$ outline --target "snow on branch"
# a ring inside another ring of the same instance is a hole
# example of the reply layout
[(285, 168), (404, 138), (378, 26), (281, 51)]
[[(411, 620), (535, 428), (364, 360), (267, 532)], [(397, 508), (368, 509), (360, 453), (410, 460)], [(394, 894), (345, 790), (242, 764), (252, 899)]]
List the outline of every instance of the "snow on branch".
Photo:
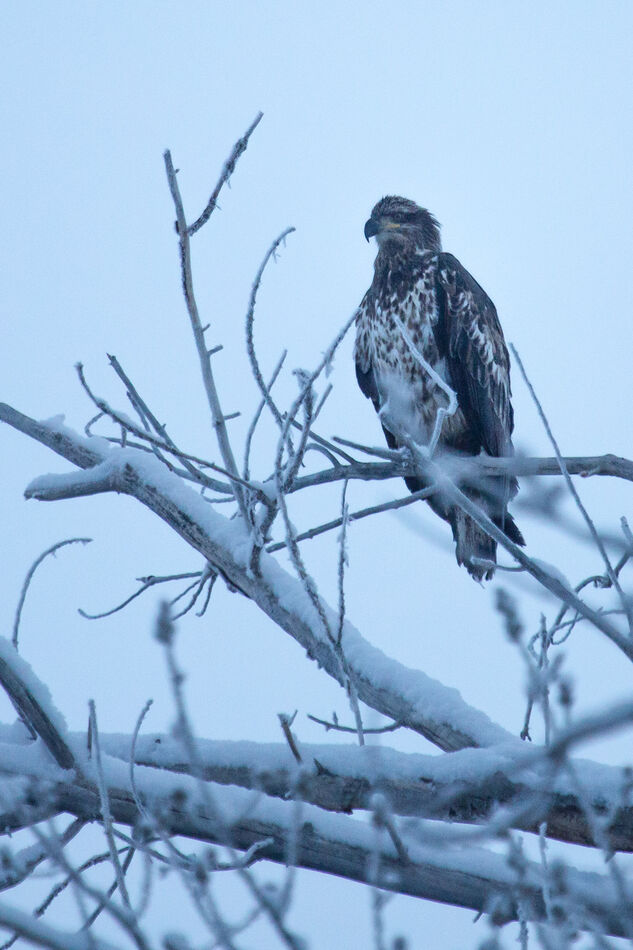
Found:
[[(576, 844), (597, 845), (582, 804), (565, 774), (550, 767), (553, 761), (574, 742), (614, 727), (615, 709), (601, 717), (582, 720), (551, 749), (513, 744), (483, 749), (468, 749), (442, 756), (403, 753), (387, 747), (301, 743), (302, 764), (299, 768), (287, 744), (240, 741), (197, 740), (202, 776), (208, 781), (261, 791), (286, 801), (297, 790), (303, 800), (324, 809), (344, 813), (371, 809), (372, 796), (378, 791), (385, 795), (394, 814), (481, 824), (493, 816), (498, 807), (533, 802), (526, 816), (509, 822), (508, 827), (537, 833), (540, 822), (546, 820), (548, 837)], [(627, 770), (576, 759), (572, 761), (594, 812), (607, 822), (609, 845), (613, 851), (633, 851), (633, 809), (625, 800)], [(148, 734), (136, 740), (136, 764), (191, 775), (191, 765), (181, 742), (164, 734)], [(129, 761), (131, 740), (130, 735), (102, 735), (102, 746), (110, 756)], [(625, 717), (631, 718), (631, 708), (626, 708)]]
[[(116, 480), (116, 490), (135, 497), (168, 524), (238, 589), (247, 595), (279, 626), (288, 633), (332, 676), (341, 683), (340, 662), (331, 644), (324, 635), (314, 607), (301, 584), (264, 551), (261, 558), (261, 577), (254, 576), (248, 570), (251, 547), (250, 535), (243, 523), (226, 518), (214, 510), (176, 475), (167, 471), (157, 459), (133, 448), (115, 448), (103, 440), (79, 436), (58, 420), (39, 423), (20, 413), (3, 413), (0, 405), (0, 417), (72, 462), (88, 467), (108, 461), (103, 470)], [(421, 672), (408, 669), (367, 642), (347, 619), (342, 633), (345, 654), (360, 700), (423, 735), (444, 750), (453, 750), (470, 746), (489, 745), (511, 740), (510, 734), (464, 702), (457, 691), (446, 687)], [(322, 601), (323, 607), (333, 629), (337, 628), (338, 612)], [(46, 476), (52, 486), (57, 476)], [(39, 492), (47, 488), (46, 482), (39, 484)]]
[(74, 769), (75, 759), (65, 737), (66, 725), (61, 715), (54, 705), (48, 689), (37, 677), (29, 665), (19, 654), (10, 641), (0, 636), (0, 683), (19, 714), (30, 728), (42, 741), (61, 769)]
[[(403, 861), (386, 829), (378, 834), (369, 824), (345, 816), (327, 813), (309, 804), (303, 805), (297, 837), (296, 865), (367, 883), (372, 855), (378, 858), (378, 878), (373, 882), (383, 889), (487, 912), (493, 901), (500, 921), (517, 920), (520, 910), (529, 920), (544, 920), (546, 915), (540, 866), (527, 862), (520, 872), (504, 856), (482, 849), (447, 848), (445, 843), (421, 844), (407, 837), (407, 861)], [(217, 844), (226, 844), (227, 828), (232, 848), (243, 851), (259, 846), (259, 856), (284, 865), (287, 860), (286, 842), (295, 821), (294, 804), (232, 787), (213, 786), (213, 809), (209, 809), (199, 788), (199, 779), (140, 766), (135, 771), (136, 794), (143, 801), (145, 810), (169, 833)], [(625, 931), (619, 903), (608, 878), (603, 875), (566, 870), (567, 911), (571, 916), (570, 924), (581, 929), (594, 926), (597, 920), (603, 932), (621, 936)], [(40, 781), (41, 793), (63, 810), (84, 820), (99, 820), (101, 813), (95, 765), (84, 758), (81, 766), (91, 785)], [(113, 822), (134, 826), (139, 816), (127, 763), (103, 756), (102, 767)]]

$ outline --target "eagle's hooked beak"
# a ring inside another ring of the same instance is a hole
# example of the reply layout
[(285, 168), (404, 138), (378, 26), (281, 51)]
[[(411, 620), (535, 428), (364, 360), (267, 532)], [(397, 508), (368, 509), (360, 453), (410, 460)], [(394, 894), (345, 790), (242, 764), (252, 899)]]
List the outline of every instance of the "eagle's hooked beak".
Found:
[(380, 232), (380, 226), (378, 222), (375, 218), (371, 218), (365, 223), (364, 230), (364, 235), (367, 241), (369, 241), (370, 237), (374, 236)]

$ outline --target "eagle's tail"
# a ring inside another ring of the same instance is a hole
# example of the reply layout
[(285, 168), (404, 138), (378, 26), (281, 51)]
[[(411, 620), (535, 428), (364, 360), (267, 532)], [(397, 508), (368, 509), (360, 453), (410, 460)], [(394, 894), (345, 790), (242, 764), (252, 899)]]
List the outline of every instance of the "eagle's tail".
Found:
[[(450, 523), (456, 547), (456, 558), (459, 565), (465, 566), (471, 576), (478, 581), (491, 579), (495, 573), (497, 543), (464, 512), (458, 508), (447, 509), (432, 495), (427, 501), (435, 513)], [(525, 546), (525, 541), (520, 530), (507, 510), (507, 502), (516, 492), (516, 484), (513, 479), (508, 491), (503, 491), (503, 497), (499, 497), (498, 488), (498, 479), (483, 480), (488, 491), (465, 490), (469, 497), (486, 512), (496, 526), (500, 528), (509, 539), (520, 546)], [(409, 476), (404, 478), (408, 488), (412, 493), (427, 487), (421, 479)]]
[(458, 508), (451, 510), (450, 522), (456, 547), (455, 551), (457, 563), (466, 567), (469, 573), (476, 581), (489, 580), (494, 576), (497, 543), (490, 537), (464, 512)]
[[(497, 543), (464, 512), (456, 507), (451, 513), (450, 521), (456, 546), (456, 557), (458, 564), (465, 566), (472, 577), (478, 581), (491, 579), (495, 572)], [(493, 521), (511, 541), (521, 546), (525, 544), (522, 534), (511, 515), (506, 510), (502, 516), (490, 513)]]

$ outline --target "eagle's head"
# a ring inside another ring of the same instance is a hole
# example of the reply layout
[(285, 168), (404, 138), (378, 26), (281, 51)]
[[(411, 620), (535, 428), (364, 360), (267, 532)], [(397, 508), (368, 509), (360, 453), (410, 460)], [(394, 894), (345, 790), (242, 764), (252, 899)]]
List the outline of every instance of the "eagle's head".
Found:
[(411, 244), (418, 248), (433, 250), (441, 250), (439, 223), (431, 213), (410, 200), (399, 196), (384, 196), (374, 207), (364, 229), (365, 239), (375, 236), (380, 247), (402, 247), (407, 244)]

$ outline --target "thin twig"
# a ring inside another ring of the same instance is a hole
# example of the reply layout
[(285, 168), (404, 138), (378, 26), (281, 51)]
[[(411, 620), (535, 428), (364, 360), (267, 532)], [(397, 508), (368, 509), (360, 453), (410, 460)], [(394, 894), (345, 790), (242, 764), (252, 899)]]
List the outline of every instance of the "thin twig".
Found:
[[(202, 377), (213, 424), (225, 467), (231, 476), (233, 492), (244, 520), (248, 524), (248, 510), (228, 434), (216, 387), (207, 347), (194, 293), (191, 263), (189, 232), (186, 222), (182, 200), (170, 152), (163, 153), (169, 186), (177, 215), (177, 230), (180, 247), (181, 273), (184, 296), (198, 354)], [(209, 211), (207, 217), (212, 213), (211, 200), (208, 205)]]
[[(44, 900), (33, 910), (33, 917), (38, 918), (43, 916), (51, 905), (66, 889), (73, 881), (72, 876), (67, 876), (55, 885)], [(83, 872), (101, 864), (110, 859), (110, 853), (106, 852), (94, 856), (81, 864), (76, 870), (76, 874), (82, 874)], [(0, 946), (0, 950), (9, 950), (20, 937), (20, 933), (15, 933), (12, 937)], [(128, 847), (119, 849), (119, 854), (131, 850)], [(87, 915), (82, 927), (85, 927), (91, 916)], [(46, 857), (51, 860), (50, 848), (46, 850)], [(82, 827), (85, 822), (81, 821)]]
[(137, 789), (135, 777), (136, 747), (141, 727), (153, 703), (153, 699), (148, 699), (138, 717), (135, 725), (130, 748), (130, 759), (129, 763), (130, 781), (130, 785), (135, 802), (141, 812), (143, 808)]
[[(103, 899), (99, 901), (96, 907), (90, 914), (88, 918), (82, 925), (81, 930), (88, 930), (95, 922), (107, 905), (107, 903), (119, 886), (119, 882), (116, 876), (107, 890)], [(130, 847), (127, 852), (121, 868), (123, 879), (129, 868), (136, 852), (136, 848)]]
[(333, 441), (370, 455), (386, 459), (392, 461), (398, 461), (402, 459), (403, 453), (402, 449), (393, 450), (386, 448), (366, 446), (360, 443), (343, 438), (344, 437), (333, 436)]
[(338, 578), (338, 600), (339, 614), (337, 634), (337, 641), (339, 645), (341, 644), (345, 614), (345, 594), (344, 583), (345, 567), (348, 563), (347, 538), (347, 528), (349, 520), (349, 507), (346, 500), (348, 481), (346, 480), (343, 484), (341, 500), (341, 529), (339, 537)]
[[(401, 498), (352, 512), (347, 517), (348, 524), (374, 514), (405, 507), (418, 501), (429, 497), (440, 490), (437, 486), (432, 485)], [(343, 522), (342, 516), (299, 534), (293, 539), (297, 542), (310, 539), (341, 526)], [(282, 542), (276, 542), (266, 547), (266, 551), (270, 553), (285, 548), (288, 544), (287, 540)]]
[[(3, 876), (0, 880), (0, 891), (8, 890), (15, 887), (27, 879), (38, 866), (49, 858), (48, 850), (42, 847), (39, 852), (33, 853), (33, 848), (29, 847), (12, 856), (3, 855)], [(60, 836), (60, 843), (65, 847), (83, 828), (86, 822), (81, 818), (75, 818)]]
[[(354, 458), (330, 441), (316, 433), (313, 428), (310, 428), (309, 434), (311, 438), (321, 446), (338, 455), (345, 461), (352, 464), (356, 462)], [(296, 420), (292, 422), (292, 426), (300, 430), (303, 428)]]
[[(40, 843), (48, 847), (51, 856), (68, 876), (72, 884), (76, 887), (77, 897), (81, 899), (85, 895), (98, 902), (105, 901), (105, 908), (128, 933), (139, 950), (150, 950), (150, 947), (133, 914), (125, 907), (120, 907), (97, 888), (90, 885), (81, 876), (80, 869), (76, 869), (66, 857), (63, 851), (59, 846), (56, 835), (45, 836), (38, 826), (34, 825), (31, 830)], [(83, 906), (81, 910), (84, 921), (88, 921), (88, 913), (83, 914)]]
[(111, 859), (121, 896), (127, 908), (132, 911), (131, 904), (112, 830), (112, 819), (110, 811), (108, 791), (104, 777), (97, 723), (95, 702), (91, 699), (89, 703), (91, 733), (95, 754), (97, 781), (104, 830), (110, 853)]
[[(342, 726), (338, 722), (323, 720), (311, 714), (306, 714), (308, 719), (324, 727), (326, 732), (331, 730), (340, 732), (357, 734), (357, 726)], [(383, 734), (395, 731), (403, 727), (403, 723), (399, 721), (388, 724), (383, 727), (368, 728), (364, 726), (363, 731), (365, 735), (375, 734), (376, 735)]]
[[(127, 374), (126, 374), (115, 356), (108, 354), (109, 362), (126, 387), (128, 397), (140, 416), (148, 421), (173, 454), (181, 460), (186, 470), (194, 480), (208, 487), (218, 490), (217, 486), (222, 485), (199, 471), (191, 462), (190, 459), (209, 468), (212, 464), (188, 455), (180, 450), (168, 433), (165, 425), (160, 422), (140, 395)], [(162, 461), (169, 465), (160, 455), (157, 446), (153, 444), (152, 449)], [(230, 486), (224, 486), (224, 490), (230, 491)]]
[(224, 165), (219, 179), (202, 213), (188, 229), (188, 235), (191, 236), (195, 233), (206, 223), (217, 206), (217, 200), (223, 186), (228, 183), (230, 178), (234, 171), (238, 160), (246, 149), (251, 135), (263, 117), (263, 113), (259, 112), (242, 137), (234, 145), (230, 155)]
[(252, 286), (246, 317), (246, 348), (253, 376), (260, 390), (263, 400), (268, 407), (279, 428), (283, 428), (283, 419), (270, 393), (270, 387), (265, 384), (256, 354), (253, 333), (254, 315), (257, 295), (265, 269), (270, 259), (275, 257), (277, 249), (287, 236), (295, 231), (295, 227), (288, 227), (275, 239), (268, 249), (261, 263)]
[[(177, 710), (179, 734), (183, 741), (188, 754), (193, 775), (197, 780), (200, 795), (217, 825), (223, 844), (229, 851), (232, 860), (238, 865), (239, 859), (231, 843), (230, 830), (215, 802), (208, 784), (204, 779), (204, 772), (195, 737), (189, 720), (183, 687), (183, 678), (176, 661), (173, 642), (175, 630), (167, 604), (163, 602), (160, 606), (156, 627), (156, 638), (164, 645), (171, 685)], [(274, 900), (269, 897), (246, 868), (238, 868), (237, 873), (262, 907), (284, 944), (291, 950), (301, 950), (299, 942), (286, 926)]]
[[(213, 463), (182, 451), (173, 445), (170, 440), (166, 442), (163, 438), (155, 436), (150, 432), (140, 428), (128, 418), (126, 418), (114, 409), (104, 400), (93, 393), (86, 380), (82, 363), (77, 363), (75, 367), (82, 386), (93, 403), (100, 408), (104, 415), (108, 416), (126, 431), (131, 432), (138, 438), (149, 442), (151, 446), (172, 454), (184, 462), (190, 461), (228, 475), (233, 478), (230, 473)], [(190, 474), (195, 473), (196, 480), (212, 490), (219, 492), (232, 492), (231, 488), (223, 483), (211, 478), (203, 473), (189, 467)]]
[[(194, 593), (184, 608), (172, 616), (174, 620), (178, 619), (187, 614), (196, 604), (207, 582), (209, 582), (212, 589), (218, 575), (208, 564), (201, 576), (199, 582), (190, 586), (195, 587)], [(188, 592), (192, 588), (190, 587), (171, 601), (172, 606)]]
[(297, 745), (296, 740), (291, 730), (291, 727), (297, 714), (296, 709), (295, 712), (292, 716), (284, 713), (279, 713), (278, 718), (285, 738), (293, 756), (298, 764), (302, 764), (302, 757)]
[(101, 613), (93, 614), (88, 613), (79, 607), (78, 612), (82, 617), (92, 620), (105, 618), (123, 609), (135, 599), (142, 595), (147, 590), (156, 585), (169, 582), (192, 578), (199, 578), (203, 572), (198, 571), (166, 576), (152, 576), (136, 579), (141, 582), (141, 587), (117, 606)]
[(36, 570), (46, 557), (52, 554), (64, 546), (76, 543), (80, 543), (84, 544), (91, 543), (92, 538), (72, 538), (58, 542), (43, 552), (34, 562), (26, 575), (17, 605), (13, 628), (12, 641), (14, 647), (18, 649), (18, 637), (20, 620), (23, 607), (30, 583)]
[[(267, 399), (263, 398), (260, 403), (250, 424), (245, 440), (243, 476), (247, 481), (250, 477), (250, 454), (252, 442), (255, 431), (263, 410), (267, 403)], [(269, 395), (276, 380), (284, 364), (287, 354), (287, 350), (284, 350), (274, 370), (270, 380), (266, 387), (267, 391)]]

